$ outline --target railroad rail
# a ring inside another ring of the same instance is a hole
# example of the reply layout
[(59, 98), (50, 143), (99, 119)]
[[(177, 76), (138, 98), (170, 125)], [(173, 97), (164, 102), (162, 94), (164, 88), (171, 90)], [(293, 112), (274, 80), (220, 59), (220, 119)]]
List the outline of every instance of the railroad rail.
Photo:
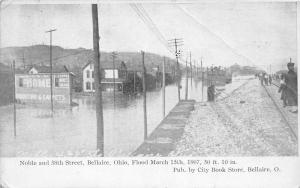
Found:
[[(268, 96), (269, 96), (273, 103), (276, 108), (282, 117), (285, 123), (289, 128), (290, 131), (297, 141), (298, 141), (298, 137), (296, 132), (289, 122), (288, 119), (285, 114), (278, 105), (275, 100), (273, 95), (271, 94), (270, 93), (266, 87), (264, 86), (266, 85), (263, 85), (264, 89), (265, 89)], [(273, 81), (272, 84), (273, 85), (277, 87), (278, 87), (280, 86), (274, 83)]]

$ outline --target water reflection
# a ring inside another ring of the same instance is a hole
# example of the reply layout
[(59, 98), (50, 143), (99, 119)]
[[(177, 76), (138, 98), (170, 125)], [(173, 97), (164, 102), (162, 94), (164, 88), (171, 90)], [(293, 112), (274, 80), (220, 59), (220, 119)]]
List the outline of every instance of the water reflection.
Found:
[[(18, 105), (17, 112), (17, 138), (13, 137), (13, 115), (12, 106), (0, 107), (0, 146), (1, 156), (32, 156), (39, 155), (52, 156), (80, 154), (87, 155), (96, 148), (96, 117), (94, 96), (77, 96), (72, 100), (79, 105), (71, 108), (56, 108), (52, 119), (48, 105), (42, 107), (32, 106)], [(127, 156), (143, 142), (143, 99), (142, 95), (133, 96), (116, 93), (115, 104), (113, 102), (113, 93), (103, 93), (104, 131), (104, 143), (106, 156)], [(148, 131), (149, 135), (152, 132), (162, 119), (162, 93), (160, 88), (147, 93)], [(166, 115), (178, 102), (176, 85), (170, 85), (166, 87)], [(202, 83), (194, 80), (189, 80), (189, 99), (202, 100), (201, 91)], [(185, 97), (185, 79), (182, 80), (181, 98)], [(204, 94), (206, 94), (206, 87), (204, 87)]]

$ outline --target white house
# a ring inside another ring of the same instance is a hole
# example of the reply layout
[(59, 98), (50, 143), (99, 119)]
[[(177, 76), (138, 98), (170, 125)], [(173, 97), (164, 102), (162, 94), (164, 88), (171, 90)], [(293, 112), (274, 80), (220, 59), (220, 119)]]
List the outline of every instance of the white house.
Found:
[[(123, 85), (127, 78), (127, 70), (126, 66), (124, 62), (115, 62), (115, 66), (111, 63), (102, 63), (101, 66), (102, 72), (102, 76), (101, 80), (103, 91), (113, 91), (115, 85), (116, 92), (117, 91), (123, 91)], [(86, 92), (94, 92), (95, 90), (94, 77), (94, 65), (92, 62), (88, 62), (83, 68), (83, 73), (82, 71), (83, 77), (83, 91)]]

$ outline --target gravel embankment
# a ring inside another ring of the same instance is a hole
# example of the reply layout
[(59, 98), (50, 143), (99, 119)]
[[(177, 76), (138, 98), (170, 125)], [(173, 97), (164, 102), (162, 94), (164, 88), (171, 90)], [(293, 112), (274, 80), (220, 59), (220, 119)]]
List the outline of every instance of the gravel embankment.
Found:
[[(291, 132), (291, 130), (285, 123), (281, 115), (275, 107), (273, 102), (267, 94), (264, 88), (260, 85), (258, 80), (250, 80), (235, 91), (228, 97), (213, 103), (207, 103), (205, 104), (197, 103), (189, 119), (189, 123), (186, 125), (184, 134), (182, 138), (177, 144), (176, 150), (171, 153), (170, 156), (293, 156), (297, 155), (297, 141)], [(294, 115), (291, 115), (292, 121), (296, 121)]]

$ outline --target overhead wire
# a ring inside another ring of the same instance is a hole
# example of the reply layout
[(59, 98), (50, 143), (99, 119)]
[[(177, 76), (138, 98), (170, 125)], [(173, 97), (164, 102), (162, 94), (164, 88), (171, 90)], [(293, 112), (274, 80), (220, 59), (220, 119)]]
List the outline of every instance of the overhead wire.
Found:
[(246, 61), (246, 62), (250, 63), (255, 66), (256, 66), (249, 58), (244, 55), (241, 54), (235, 49), (225, 42), (225, 40), (213, 32), (205, 26), (198, 21), (195, 17), (195, 16), (190, 14), (187, 10), (176, 4), (177, 8), (179, 9), (189, 17), (196, 23), (197, 23), (198, 27), (200, 26), (202, 30), (203, 29), (207, 32), (209, 33), (217, 39), (222, 43), (223, 43), (223, 45), (229, 49), (236, 55), (241, 58), (245, 59)]
[[(141, 4), (134, 3), (130, 4), (131, 8), (135, 11), (138, 16), (146, 25), (153, 33), (158, 39), (167, 49), (171, 54), (175, 54), (175, 52), (168, 44), (168, 42), (159, 30), (151, 18), (147, 13), (146, 11)], [(182, 61), (180, 62), (183, 63), (185, 61), (181, 58), (178, 58)]]

